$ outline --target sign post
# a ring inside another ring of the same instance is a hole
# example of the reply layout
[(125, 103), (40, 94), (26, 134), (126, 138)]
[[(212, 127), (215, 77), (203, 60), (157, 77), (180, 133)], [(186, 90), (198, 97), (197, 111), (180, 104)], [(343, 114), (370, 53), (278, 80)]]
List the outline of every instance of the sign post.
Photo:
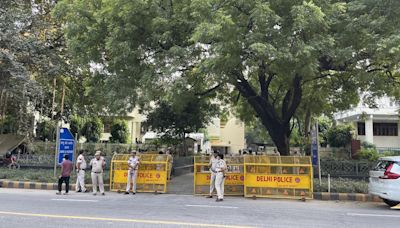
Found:
[(314, 167), (316, 166), (318, 170), (319, 179), (320, 185), (321, 183), (321, 176), (320, 161), (318, 148), (319, 150), (318, 135), (318, 121), (317, 119), (315, 125), (313, 128), (311, 132), (312, 140), (311, 147), (312, 163)]
[(59, 143), (58, 152), (59, 150), (58, 157), (58, 164), (60, 164), (62, 162), (65, 155), (68, 155), (70, 160), (72, 161), (74, 160), (75, 144), (75, 139), (71, 132), (66, 128), (62, 128), (60, 129), (59, 138)]

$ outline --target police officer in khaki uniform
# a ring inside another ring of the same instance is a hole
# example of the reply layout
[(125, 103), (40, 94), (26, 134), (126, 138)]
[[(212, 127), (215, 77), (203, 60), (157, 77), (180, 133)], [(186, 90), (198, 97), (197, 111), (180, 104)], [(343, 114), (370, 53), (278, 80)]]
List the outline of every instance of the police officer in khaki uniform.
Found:
[(105, 167), (106, 163), (104, 157), (101, 156), (101, 151), (96, 151), (95, 156), (90, 162), (90, 166), (92, 167), (91, 174), (93, 189), (93, 195), (96, 195), (97, 193), (97, 187), (99, 187), (100, 193), (103, 195), (105, 195), (104, 190), (103, 175), (103, 171)]
[(221, 153), (220, 152), (217, 156), (216, 171), (217, 172), (216, 176), (215, 185), (217, 192), (218, 197), (216, 201), (218, 202), (223, 201), (224, 195), (224, 187), (225, 173), (227, 168), (226, 163), (224, 160), (224, 155)]
[(214, 191), (215, 187), (215, 182), (217, 173), (216, 170), (216, 165), (218, 161), (217, 157), (216, 159), (218, 153), (216, 152), (218, 151), (214, 151), (210, 158), (209, 165), (209, 169), (211, 174), (210, 179), (210, 190), (209, 195), (205, 198), (212, 198), (212, 195)]
[(132, 187), (132, 194), (136, 194), (136, 184), (138, 169), (140, 162), (140, 160), (135, 151), (131, 151), (130, 154), (131, 155), (128, 161), (128, 168), (129, 166), (128, 174), (128, 178), (127, 183), (126, 190), (125, 194), (129, 194), (131, 182), (132, 182), (133, 186)]

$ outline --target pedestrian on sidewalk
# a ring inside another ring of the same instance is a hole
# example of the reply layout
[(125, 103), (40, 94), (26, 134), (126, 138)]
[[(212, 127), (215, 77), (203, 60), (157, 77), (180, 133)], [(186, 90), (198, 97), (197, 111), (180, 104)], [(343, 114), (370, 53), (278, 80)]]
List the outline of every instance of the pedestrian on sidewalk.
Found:
[(88, 191), (85, 187), (85, 169), (87, 168), (87, 164), (84, 155), (84, 150), (80, 150), (79, 152), (79, 156), (77, 157), (76, 164), (76, 171), (77, 175), (76, 186), (76, 192), (88, 192)]
[(103, 175), (103, 171), (105, 167), (106, 163), (104, 157), (101, 156), (101, 151), (96, 151), (95, 156), (90, 162), (90, 166), (92, 167), (91, 172), (92, 183), (93, 189), (93, 195), (96, 195), (97, 193), (97, 187), (99, 187), (99, 190), (102, 195), (105, 195), (104, 190)]
[(73, 169), (73, 163), (69, 160), (69, 156), (66, 154), (65, 153), (63, 162), (61, 164), (61, 175), (59, 176), (58, 185), (58, 191), (56, 194), (61, 196), (62, 184), (64, 181), (66, 186), (65, 189), (65, 194), (68, 194), (69, 190), (69, 183), (70, 175)]
[(220, 152), (217, 156), (218, 162), (217, 160), (215, 171), (216, 169), (216, 173), (215, 188), (216, 188), (218, 197), (216, 201), (218, 202), (223, 201), (224, 193), (224, 188), (225, 172), (227, 168), (226, 163), (224, 160), (224, 155), (221, 153)]
[(128, 161), (128, 168), (129, 166), (128, 173), (128, 178), (127, 183), (126, 190), (125, 194), (129, 194), (131, 182), (132, 184), (132, 194), (136, 194), (136, 184), (138, 169), (140, 162), (140, 160), (138, 156), (137, 155), (136, 151), (131, 151), (130, 153), (130, 157)]
[(213, 196), (212, 197), (215, 187), (216, 173), (217, 175), (216, 169), (216, 165), (218, 161), (217, 157), (217, 153), (215, 150), (210, 157), (209, 165), (210, 175), (210, 187), (209, 196), (208, 194), (207, 198), (212, 198)]

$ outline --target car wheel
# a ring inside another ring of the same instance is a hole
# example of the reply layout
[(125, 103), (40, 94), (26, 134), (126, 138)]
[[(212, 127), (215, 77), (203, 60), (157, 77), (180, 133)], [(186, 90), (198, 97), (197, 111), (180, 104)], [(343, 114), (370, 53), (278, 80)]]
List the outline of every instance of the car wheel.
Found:
[(400, 202), (396, 201), (389, 200), (387, 199), (383, 199), (383, 200), (388, 206), (392, 207), (397, 205), (400, 204)]

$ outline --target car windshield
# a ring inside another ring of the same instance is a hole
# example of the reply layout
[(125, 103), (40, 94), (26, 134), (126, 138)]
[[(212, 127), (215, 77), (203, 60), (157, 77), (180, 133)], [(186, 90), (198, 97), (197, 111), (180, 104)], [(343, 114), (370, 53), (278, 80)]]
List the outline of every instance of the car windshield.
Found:
[(377, 164), (373, 170), (376, 171), (385, 171), (389, 165), (393, 164), (394, 162), (395, 161), (380, 160)]

